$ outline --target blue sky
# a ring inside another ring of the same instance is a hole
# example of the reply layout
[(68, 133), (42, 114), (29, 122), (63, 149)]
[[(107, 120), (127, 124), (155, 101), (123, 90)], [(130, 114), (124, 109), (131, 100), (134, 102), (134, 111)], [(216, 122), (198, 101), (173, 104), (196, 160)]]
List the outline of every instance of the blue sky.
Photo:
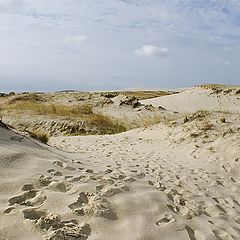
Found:
[(240, 84), (240, 0), (114, 0), (0, 0), (0, 91), (14, 90), (23, 91), (46, 91), (66, 89), (91, 90), (102, 89), (147, 88), (169, 88), (189, 86), (206, 83)]

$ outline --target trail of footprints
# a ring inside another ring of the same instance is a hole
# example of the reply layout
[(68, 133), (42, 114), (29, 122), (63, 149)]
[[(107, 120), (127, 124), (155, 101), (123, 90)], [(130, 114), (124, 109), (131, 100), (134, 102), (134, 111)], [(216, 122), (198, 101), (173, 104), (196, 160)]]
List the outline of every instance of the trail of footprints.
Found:
[[(117, 220), (118, 217), (110, 202), (106, 199), (113, 196), (130, 190), (127, 185), (135, 181), (134, 178), (127, 177), (120, 171), (110, 169), (111, 165), (105, 170), (104, 174), (100, 172), (96, 173), (91, 169), (79, 168), (77, 169), (60, 161), (53, 162), (53, 166), (63, 170), (49, 169), (46, 174), (39, 177), (35, 183), (25, 184), (21, 189), (21, 194), (13, 197), (8, 200), (9, 207), (4, 212), (4, 214), (13, 214), (18, 211), (22, 212), (25, 219), (33, 221), (36, 227), (46, 231), (46, 240), (54, 240), (63, 239), (68, 240), (87, 239), (91, 232), (91, 228), (89, 224), (85, 223), (80, 224), (74, 219), (70, 221), (63, 221), (60, 216), (44, 209), (44, 203), (47, 198), (47, 191), (61, 192), (63, 194), (71, 193), (72, 188), (74, 184), (92, 181), (96, 182), (96, 190), (94, 193), (90, 192), (80, 192), (76, 201), (68, 205), (69, 211), (71, 211), (75, 214), (80, 216), (87, 215), (106, 218), (110, 220)], [(71, 174), (62, 174), (67, 173)]]
[[(39, 177), (35, 183), (30, 183), (23, 186), (19, 195), (13, 197), (8, 200), (9, 206), (4, 212), (4, 214), (11, 214), (17, 211), (22, 211), (24, 218), (34, 222), (36, 227), (46, 231), (46, 240), (52, 240), (63, 239), (68, 240), (87, 239), (91, 233), (91, 226), (86, 223), (79, 223), (74, 219), (70, 221), (64, 221), (60, 216), (43, 209), (47, 196), (47, 191), (55, 191), (64, 194), (71, 193), (73, 185), (89, 181), (94, 182), (96, 187), (95, 192), (79, 192), (78, 196), (74, 202), (68, 205), (69, 210), (75, 214), (81, 216), (87, 215), (106, 218), (110, 220), (117, 220), (118, 216), (109, 199), (114, 196), (131, 190), (131, 184), (138, 180), (145, 181), (148, 185), (161, 193), (165, 197), (166, 211), (156, 222), (157, 227), (164, 228), (172, 224), (176, 224), (180, 231), (185, 231), (190, 240), (218, 239), (222, 240), (229, 239), (239, 239), (240, 233), (240, 196), (237, 194), (239, 189), (236, 180), (230, 178), (229, 181), (223, 181), (221, 175), (217, 175), (210, 173), (203, 169), (186, 169), (181, 164), (173, 169), (167, 162), (161, 160), (161, 164), (157, 163), (158, 156), (155, 156), (156, 162), (144, 161), (138, 158), (130, 164), (122, 159), (122, 162), (118, 161), (108, 164), (103, 172), (96, 172), (92, 169), (86, 169), (81, 166), (81, 162), (74, 162), (72, 167), (63, 162), (59, 161), (53, 162), (53, 168), (48, 170), (46, 174)], [(191, 227), (191, 221), (195, 218), (203, 215), (211, 229), (208, 236), (204, 236), (200, 230)], [(224, 188), (226, 192), (223, 197), (218, 195), (217, 188)], [(177, 225), (179, 219), (184, 219), (184, 225)], [(148, 157), (153, 157), (154, 153), (152, 151)], [(234, 222), (231, 226), (228, 222)]]
[[(184, 175), (181, 177), (181, 170), (177, 173), (167, 169), (160, 167), (163, 171), (160, 170), (156, 176), (157, 181), (149, 181), (149, 184), (165, 194), (169, 202), (167, 206), (171, 213), (171, 214), (168, 213), (155, 223), (160, 226), (167, 226), (168, 224), (176, 222), (177, 216), (181, 216), (189, 220), (193, 219), (194, 217), (204, 215), (206, 218), (209, 224), (213, 226), (212, 233), (205, 237), (197, 230), (195, 230), (186, 224), (185, 230), (191, 240), (206, 239), (240, 239), (240, 223), (239, 219), (240, 209), (238, 187), (230, 177), (230, 181), (222, 181), (222, 176), (217, 176), (202, 169), (195, 169), (197, 170), (190, 169), (190, 173), (186, 173), (187, 169), (184, 169)], [(223, 196), (218, 196), (217, 187), (225, 188), (226, 192)], [(228, 223), (234, 220), (234, 224), (230, 224)], [(194, 184), (194, 180), (200, 184)], [(180, 165), (178, 169), (182, 169)], [(216, 238), (210, 238), (214, 236)], [(188, 176), (187, 178), (183, 176)]]

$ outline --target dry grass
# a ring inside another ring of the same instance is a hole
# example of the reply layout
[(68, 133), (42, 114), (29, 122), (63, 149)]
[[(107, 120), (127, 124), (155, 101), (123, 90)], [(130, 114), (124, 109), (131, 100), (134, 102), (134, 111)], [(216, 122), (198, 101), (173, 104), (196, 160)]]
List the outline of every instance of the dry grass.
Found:
[(24, 94), (18, 95), (16, 96), (11, 99), (10, 98), (9, 104), (14, 104), (20, 102), (33, 102), (31, 103), (38, 102), (44, 102), (44, 98), (41, 96), (37, 94), (32, 93), (30, 94)]
[(192, 116), (188, 117), (193, 120), (196, 119), (203, 119), (209, 116), (210, 114), (210, 112), (206, 110), (200, 110), (192, 114)]
[(240, 87), (235, 85), (231, 85), (215, 84), (202, 84), (204, 85), (199, 85), (199, 87), (206, 89), (215, 89), (217, 88), (225, 90), (226, 89), (235, 89)]
[[(93, 107), (90, 105), (81, 105), (65, 106), (61, 105), (40, 103), (36, 103), (29, 101), (20, 102), (7, 106), (4, 110), (12, 111), (16, 111), (21, 114), (37, 115), (41, 115), (63, 117), (68, 120), (76, 122), (76, 127), (72, 127), (70, 132), (67, 134), (74, 135), (82, 135), (89, 134), (84, 131), (82, 127), (79, 128), (79, 122), (84, 121), (87, 126), (91, 126), (92, 129), (91, 134), (113, 134), (122, 132), (127, 130), (127, 127), (122, 123), (116, 120), (104, 115), (95, 113), (93, 111)], [(41, 134), (38, 135), (41, 137)], [(24, 111), (28, 111), (27, 113)]]
[(111, 98), (118, 96), (120, 94), (129, 97), (134, 97), (139, 100), (149, 99), (152, 98), (159, 97), (163, 96), (170, 95), (170, 93), (165, 91), (122, 91), (120, 92), (114, 91), (112, 92), (102, 92), (101, 94), (106, 97)]
[(195, 138), (199, 137), (200, 136), (207, 136), (207, 132), (213, 129), (214, 129), (214, 124), (211, 122), (212, 118), (212, 113), (208, 111), (204, 110), (201, 110), (194, 113), (187, 117), (185, 117), (189, 120), (185, 122), (185, 123), (189, 122), (187, 126), (187, 128), (191, 130), (190, 135), (190, 137)]
[(30, 137), (31, 137), (40, 141), (41, 141), (41, 142), (46, 144), (48, 142), (49, 138), (48, 134), (38, 131), (33, 131), (35, 132), (29, 132)]
[(100, 114), (92, 114), (89, 119), (90, 123), (97, 126), (100, 130), (100, 134), (114, 134), (123, 132), (128, 130), (127, 126), (119, 121), (113, 119), (107, 116)]
[(162, 123), (163, 124), (168, 126), (172, 126), (179, 117), (180, 119), (180, 116), (176, 114), (173, 115), (159, 114), (156, 113), (151, 116), (142, 116), (140, 117), (140, 121), (136, 121), (138, 122), (132, 127), (148, 127), (153, 125)]
[(71, 116), (88, 115), (93, 114), (92, 110), (92, 106), (88, 105), (87, 105), (65, 106), (52, 104), (44, 104), (28, 101), (24, 102), (20, 102), (13, 104), (10, 105), (6, 107), (5, 106), (5, 110), (25, 110), (33, 112), (35, 114), (46, 115), (65, 116), (71, 117)]
[(126, 91), (121, 93), (124, 95), (130, 97), (134, 97), (140, 100), (143, 100), (153, 98), (169, 95), (170, 95), (170, 93), (163, 91)]

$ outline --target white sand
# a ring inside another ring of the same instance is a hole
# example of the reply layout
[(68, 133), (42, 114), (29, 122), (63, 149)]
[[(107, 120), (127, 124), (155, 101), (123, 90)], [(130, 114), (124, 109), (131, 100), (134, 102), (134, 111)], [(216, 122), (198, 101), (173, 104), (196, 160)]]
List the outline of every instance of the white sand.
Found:
[(156, 107), (160, 106), (165, 108), (170, 111), (189, 112), (194, 112), (199, 110), (220, 111), (236, 112), (239, 113), (240, 111), (240, 94), (235, 94), (234, 92), (231, 94), (226, 94), (222, 93), (216, 94), (210, 89), (206, 89), (199, 87), (195, 87), (186, 90), (180, 93), (172, 95), (149, 99), (140, 101), (143, 104), (151, 104)]
[[(143, 129), (138, 129), (116, 135), (106, 136), (58, 137), (51, 138), (49, 143), (52, 147), (44, 145), (15, 133), (0, 126), (0, 239), (9, 240), (78, 240), (88, 239), (93, 240), (188, 240), (240, 239), (240, 171), (240, 119), (239, 114), (216, 113), (208, 116), (194, 115), (185, 124), (181, 118), (175, 125), (168, 126), (161, 124)], [(223, 116), (227, 119), (225, 123), (220, 121)]]

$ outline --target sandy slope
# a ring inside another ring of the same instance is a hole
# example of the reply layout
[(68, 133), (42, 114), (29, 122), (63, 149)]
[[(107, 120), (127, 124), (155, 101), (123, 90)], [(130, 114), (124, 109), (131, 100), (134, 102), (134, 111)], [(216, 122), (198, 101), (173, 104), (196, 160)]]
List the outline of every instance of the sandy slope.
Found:
[(180, 93), (173, 95), (144, 100), (141, 101), (142, 104), (151, 104), (156, 107), (160, 106), (172, 111), (187, 112), (194, 112), (199, 110), (220, 111), (236, 112), (240, 113), (240, 94), (235, 94), (240, 88), (235, 88), (229, 91), (226, 87), (225, 90), (220, 88), (220, 92), (214, 90), (210, 88), (199, 87), (195, 87), (186, 90)]
[(181, 120), (170, 127), (165, 125), (158, 125), (145, 129), (139, 129), (116, 135), (107, 136), (57, 137), (50, 139), (50, 145), (58, 148), (62, 151), (39, 144), (0, 127), (0, 191), (0, 239), (36, 240), (45, 239), (56, 239), (123, 240), (127, 239), (136, 240), (180, 240), (240, 239), (240, 219), (239, 164), (240, 140), (239, 115), (230, 114), (226, 116), (226, 124), (220, 121), (221, 115), (216, 114), (207, 116), (193, 115), (186, 124)]

